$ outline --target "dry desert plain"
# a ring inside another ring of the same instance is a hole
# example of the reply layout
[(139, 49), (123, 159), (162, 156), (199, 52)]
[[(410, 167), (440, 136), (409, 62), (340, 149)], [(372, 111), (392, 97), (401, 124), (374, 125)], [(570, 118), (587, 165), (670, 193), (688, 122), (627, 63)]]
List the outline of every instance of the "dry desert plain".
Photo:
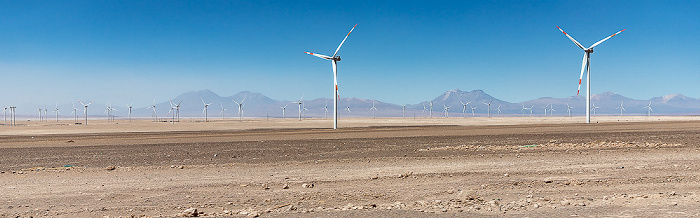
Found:
[(75, 125), (68, 120), (42, 122), (18, 121), (19, 126), (0, 126), (0, 217), (143, 217), (203, 216), (214, 217), (241, 216), (347, 217), (454, 217), (515, 216), (519, 217), (612, 216), (673, 217), (684, 216), (700, 216), (700, 118), (689, 116), (627, 117), (594, 117), (594, 124), (582, 124), (583, 117), (528, 117), (403, 119), (399, 118), (341, 118), (339, 130), (328, 129), (332, 122), (328, 119), (271, 119), (217, 120), (205, 123), (196, 118), (184, 119), (179, 123), (155, 122), (145, 119), (108, 121), (96, 120), (87, 125)]

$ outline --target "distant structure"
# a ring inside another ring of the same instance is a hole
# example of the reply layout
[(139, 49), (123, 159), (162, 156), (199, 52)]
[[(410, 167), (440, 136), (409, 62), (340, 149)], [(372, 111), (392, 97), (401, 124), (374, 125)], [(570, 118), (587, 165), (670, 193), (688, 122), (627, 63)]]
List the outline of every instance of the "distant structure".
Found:
[(78, 102), (80, 103), (84, 106), (84, 110), (85, 124), (86, 126), (88, 123), (88, 106), (94, 102), (91, 102), (87, 104), (85, 104), (80, 101)]
[(650, 105), (651, 105), (651, 100), (648, 105), (643, 108), (646, 108), (647, 110), (647, 116), (650, 116), (650, 113), (654, 111), (653, 110)]
[(375, 114), (378, 109), (375, 107), (375, 102), (373, 99), (373, 103), (371, 108), (370, 109), (372, 112), (373, 110), (373, 119), (376, 118)]
[(301, 121), (302, 117), (302, 113), (303, 97), (304, 97), (303, 94), (299, 101), (293, 102), (291, 102), (298, 105), (299, 115), (299, 121)]
[(598, 45), (605, 41), (622, 32), (626, 30), (624, 29), (601, 40), (595, 43), (587, 48), (584, 47), (567, 33), (557, 26), (558, 29), (564, 34), (574, 43), (580, 48), (584, 50), (584, 54), (581, 71), (578, 88), (577, 95), (579, 94), (580, 90), (581, 83), (583, 76), (585, 70), (587, 69), (587, 86), (586, 109), (587, 107), (586, 114), (586, 123), (590, 123), (591, 98), (591, 93), (590, 60), (590, 56), (593, 52), (593, 48)]
[(620, 109), (620, 116), (624, 115), (623, 114), (623, 111), (627, 111), (626, 110), (623, 106), (624, 101), (621, 101), (621, 102), (620, 106), (615, 109)]
[(567, 112), (569, 117), (571, 117), (571, 109), (574, 107), (571, 107), (567, 102)]
[(238, 106), (238, 112), (239, 120), (242, 120), (243, 108), (243, 104), (246, 99), (246, 97), (244, 97), (241, 101), (240, 103), (232, 99), (232, 101), (236, 103)]
[(443, 104), (444, 108), (443, 110), (445, 114), (445, 118), (448, 118), (449, 116), (449, 110), (451, 107), (452, 106), (447, 107), (449, 106), (444, 105)]
[(146, 109), (152, 109), (153, 113), (152, 112), (152, 116), (154, 120), (154, 122), (158, 122), (158, 119), (156, 109), (156, 103), (155, 105), (156, 99), (154, 99), (153, 104)]
[(471, 101), (470, 101), (466, 103), (464, 103), (460, 100), (458, 101), (462, 104), (463, 108), (463, 112), (462, 110), (463, 116), (464, 117), (466, 118), (466, 109), (469, 103), (471, 103)]
[(201, 97), (200, 100), (201, 98), (203, 105), (204, 103), (204, 107), (203, 112), (202, 112), (205, 117), (205, 122), (208, 122), (208, 106), (212, 104), (210, 103), (205, 103), (203, 99)]
[(488, 118), (489, 118), (491, 117), (490, 112), (491, 111), (490, 108), (491, 104), (493, 101), (492, 99), (489, 103), (485, 103), (483, 104), (487, 105)]

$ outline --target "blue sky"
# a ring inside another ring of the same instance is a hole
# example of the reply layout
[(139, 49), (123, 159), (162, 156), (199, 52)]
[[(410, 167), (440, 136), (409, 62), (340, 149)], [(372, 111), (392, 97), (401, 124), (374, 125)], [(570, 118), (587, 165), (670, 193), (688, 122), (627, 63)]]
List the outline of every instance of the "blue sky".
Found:
[(209, 89), (223, 96), (229, 96), (241, 91), (259, 92), (277, 100), (291, 100), (305, 94), (305, 99), (332, 97), (332, 74), (330, 62), (302, 53), (308, 51), (330, 55), (353, 25), (359, 24), (340, 51), (339, 84), (341, 97), (371, 98), (392, 103), (409, 104), (431, 99), (449, 89), (481, 90), (506, 101), (517, 102), (543, 97), (567, 97), (575, 94), (583, 52), (555, 28), (556, 24), (586, 46), (622, 29), (626, 31), (598, 46), (592, 56), (593, 93), (611, 91), (639, 100), (678, 92), (696, 98), (700, 97), (700, 54), (700, 2), (696, 1), (310, 1), (14, 1), (2, 0), (0, 10), (0, 74), (2, 81), (0, 104), (23, 102), (52, 105), (87, 99), (118, 104), (135, 102), (135, 106), (146, 106), (155, 97), (161, 102), (187, 91)]

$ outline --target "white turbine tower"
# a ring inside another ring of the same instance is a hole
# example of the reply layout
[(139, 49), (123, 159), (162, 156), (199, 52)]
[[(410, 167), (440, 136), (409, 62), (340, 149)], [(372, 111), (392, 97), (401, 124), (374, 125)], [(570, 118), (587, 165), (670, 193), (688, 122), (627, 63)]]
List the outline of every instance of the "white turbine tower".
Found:
[(88, 123), (88, 106), (94, 102), (91, 102), (87, 104), (85, 104), (80, 101), (78, 102), (81, 103), (84, 107), (85, 124), (86, 126)]
[(596, 107), (594, 103), (592, 103), (592, 108), (591, 109), (593, 113), (593, 116), (596, 116), (596, 110), (600, 108), (601, 107)]
[(9, 108), (5, 106), (3, 108), (4, 124), (2, 125), (6, 125), (6, 112)]
[(39, 118), (40, 123), (42, 120), (43, 122), (42, 115), (42, 109), (40, 108), (38, 108)]
[(242, 120), (243, 107), (243, 103), (246, 99), (246, 97), (244, 97), (242, 101), (240, 103), (232, 99), (232, 101), (236, 103), (238, 106), (238, 110), (239, 120)]
[(302, 111), (303, 97), (304, 97), (303, 94), (299, 101), (295, 102), (291, 102), (298, 105), (299, 111), (299, 119), (301, 122), (302, 113), (301, 115)]
[(445, 118), (448, 118), (449, 116), (449, 109), (453, 106), (449, 106), (449, 107), (445, 105), (444, 104), (444, 108)]
[(222, 117), (222, 120), (226, 119), (225, 118), (225, 110), (228, 110), (224, 108), (222, 103), (220, 103), (221, 109), (220, 113)]
[(114, 119), (112, 111), (113, 111), (117, 110), (111, 106), (111, 102), (110, 102), (108, 107), (106, 108), (105, 113), (107, 114), (108, 118), (109, 121), (113, 121)]
[(466, 109), (469, 103), (471, 103), (471, 101), (470, 101), (466, 103), (464, 103), (460, 100), (458, 101), (462, 104), (463, 108), (463, 112), (462, 110), (463, 116), (464, 117), (466, 117)]
[(282, 110), (282, 118), (285, 119), (285, 113), (286, 107), (289, 105), (287, 104), (284, 106), (279, 108), (283, 109)]
[(373, 103), (371, 108), (370, 109), (372, 112), (373, 110), (373, 118), (376, 118), (375, 114), (378, 109), (375, 107), (375, 102), (373, 99)]
[(624, 115), (623, 114), (623, 111), (627, 111), (626, 110), (623, 106), (623, 102), (624, 103), (622, 100), (620, 106), (615, 109), (620, 109), (620, 116)]
[(405, 109), (406, 105), (401, 105), (402, 107), (402, 118), (405, 118)]
[(75, 106), (74, 102), (72, 102), (73, 108), (72, 114), (70, 115), (74, 115), (74, 123), (77, 123), (78, 121), (77, 108)]
[(501, 106), (499, 103), (499, 106), (497, 108), (498, 114), (500, 118), (501, 112), (500, 108)]
[(213, 103), (205, 103), (203, 99), (201, 98), (199, 99), (201, 99), (203, 104), (204, 104), (203, 114), (205, 117), (205, 122), (208, 122), (208, 106), (212, 104)]
[(327, 102), (326, 102), (324, 107), (320, 109), (324, 110), (324, 119), (327, 119), (327, 115), (328, 111)]
[(126, 104), (128, 105), (126, 105), (128, 109), (128, 113), (129, 121), (133, 120), (132, 119), (132, 111), (133, 101), (131, 105)]
[(432, 113), (433, 105), (432, 100), (429, 104), (429, 110), (430, 118), (432, 118)]
[(549, 107), (549, 104), (548, 104), (542, 108), (544, 108), (544, 115), (546, 118), (547, 115), (547, 110), (548, 112), (547, 108)]
[(151, 106), (146, 109), (152, 109), (153, 112), (152, 117), (154, 118), (154, 122), (157, 122), (158, 121), (156, 109), (156, 105), (155, 102), (156, 100), (154, 99), (152, 106)]
[(651, 105), (651, 100), (648, 105), (643, 108), (646, 108), (647, 110), (647, 116), (650, 116), (650, 113), (654, 111), (653, 110), (650, 105)]
[(332, 64), (334, 79), (334, 115), (333, 128), (337, 130), (337, 127), (338, 109), (337, 109), (339, 97), (338, 91), (337, 72), (337, 62), (341, 60), (340, 56), (337, 55), (339, 50), (350, 34), (354, 29), (357, 25), (357, 23), (350, 31), (343, 40), (337, 48), (333, 56), (328, 56), (309, 52), (305, 52), (305, 53), (319, 57), (327, 60), (331, 60)]
[(10, 106), (11, 118), (11, 125), (14, 126), (16, 125), (16, 106)]
[(590, 56), (593, 52), (593, 48), (598, 45), (605, 41), (622, 32), (626, 29), (621, 30), (616, 33), (609, 36), (595, 43), (588, 48), (586, 48), (577, 41), (572, 37), (557, 26), (557, 28), (569, 38), (573, 42), (580, 48), (584, 50), (584, 54), (579, 82), (577, 94), (578, 95), (580, 91), (580, 88), (584, 72), (587, 68), (587, 89), (586, 106), (587, 110), (586, 111), (586, 123), (590, 123), (591, 98), (591, 86), (590, 63)]
[(58, 122), (59, 109), (57, 108), (57, 104), (56, 102), (56, 106), (54, 110), (56, 118), (56, 122)]
[(574, 107), (571, 107), (567, 102), (567, 112), (569, 117), (571, 117), (571, 109)]
[(556, 111), (553, 107), (553, 104), (550, 104), (550, 116), (553, 116), (553, 112)]
[(490, 107), (493, 100), (492, 99), (489, 103), (485, 103), (483, 104), (487, 105), (488, 117), (489, 119), (491, 117), (490, 112)]
[(475, 109), (478, 107), (471, 107), (470, 105), (470, 107), (472, 110), (472, 117), (476, 116), (475, 115)]

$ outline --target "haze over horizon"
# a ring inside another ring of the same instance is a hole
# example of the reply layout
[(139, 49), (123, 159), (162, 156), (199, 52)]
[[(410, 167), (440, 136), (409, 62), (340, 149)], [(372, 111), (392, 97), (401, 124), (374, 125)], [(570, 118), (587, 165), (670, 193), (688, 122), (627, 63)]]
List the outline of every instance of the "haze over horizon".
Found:
[(394, 104), (414, 103), (430, 99), (448, 89), (482, 90), (505, 101), (518, 102), (545, 97), (564, 98), (575, 95), (583, 52), (555, 28), (560, 27), (584, 45), (588, 46), (622, 29), (626, 31), (598, 46), (591, 57), (592, 93), (610, 91), (635, 99), (645, 99), (678, 93), (694, 98), (700, 97), (696, 84), (700, 77), (700, 42), (694, 39), (700, 34), (700, 1), (593, 1), (587, 2), (553, 1), (524, 2), (520, 1), (453, 1), (437, 2), (407, 1), (353, 2), (301, 1), (232, 2), (228, 1), (131, 1), (109, 2), (82, 1), (62, 2), (28, 1), (6, 1), (0, 11), (0, 74), (4, 83), (0, 95), (0, 105), (30, 103), (51, 105), (80, 100), (110, 101), (116, 105), (134, 102), (138, 106), (150, 104), (154, 98), (161, 102), (187, 91), (209, 89), (225, 97), (244, 91), (263, 93), (273, 99), (297, 99), (301, 94), (310, 99), (332, 97), (332, 73), (330, 63), (303, 53), (307, 51), (330, 55), (353, 25), (359, 24), (340, 50), (339, 75), (340, 96), (382, 100)]

